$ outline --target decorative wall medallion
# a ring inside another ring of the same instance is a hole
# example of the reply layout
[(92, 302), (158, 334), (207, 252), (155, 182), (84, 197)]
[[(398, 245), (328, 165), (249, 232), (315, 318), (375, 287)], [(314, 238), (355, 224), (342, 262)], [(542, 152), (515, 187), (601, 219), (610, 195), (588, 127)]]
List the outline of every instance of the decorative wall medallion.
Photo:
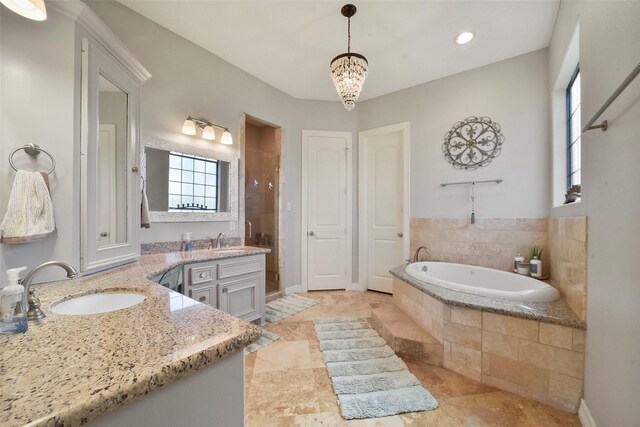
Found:
[(454, 124), (452, 128), (445, 136), (443, 147), (443, 151), (445, 155), (445, 159), (457, 169), (474, 170), (480, 167), (486, 166), (496, 157), (500, 154), (502, 145), (504, 141), (504, 137), (501, 131), (501, 126), (487, 117), (480, 117), (470, 116), (464, 120)]

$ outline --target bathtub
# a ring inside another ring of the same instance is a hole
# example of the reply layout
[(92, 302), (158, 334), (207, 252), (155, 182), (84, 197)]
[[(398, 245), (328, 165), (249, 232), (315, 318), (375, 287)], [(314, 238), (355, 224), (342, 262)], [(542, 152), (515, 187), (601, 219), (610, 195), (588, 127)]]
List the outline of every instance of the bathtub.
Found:
[(488, 268), (459, 264), (439, 262), (415, 262), (407, 265), (405, 271), (412, 277), (436, 286), (471, 294), (520, 302), (549, 302), (559, 299), (560, 295), (557, 289), (547, 283), (528, 277), (512, 273)]

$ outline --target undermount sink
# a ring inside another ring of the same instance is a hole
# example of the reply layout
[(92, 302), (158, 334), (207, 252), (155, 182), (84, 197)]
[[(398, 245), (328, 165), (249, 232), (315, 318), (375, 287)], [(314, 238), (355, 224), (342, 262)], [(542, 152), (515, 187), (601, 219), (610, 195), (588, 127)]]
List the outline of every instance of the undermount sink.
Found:
[(136, 293), (118, 292), (111, 292), (107, 293), (99, 293), (80, 296), (69, 299), (55, 304), (50, 307), (53, 313), (65, 315), (87, 315), (111, 312), (131, 307), (140, 303), (146, 298), (144, 295)]

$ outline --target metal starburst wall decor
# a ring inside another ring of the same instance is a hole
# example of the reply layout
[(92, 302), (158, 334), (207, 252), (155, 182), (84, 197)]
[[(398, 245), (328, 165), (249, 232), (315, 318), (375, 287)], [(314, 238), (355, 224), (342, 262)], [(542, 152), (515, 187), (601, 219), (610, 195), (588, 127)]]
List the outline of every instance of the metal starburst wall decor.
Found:
[(486, 166), (496, 157), (500, 154), (504, 140), (500, 125), (487, 117), (479, 117), (471, 116), (462, 121), (455, 123), (449, 132), (445, 136), (444, 143), (442, 148), (447, 162), (451, 163), (456, 169), (472, 170)]

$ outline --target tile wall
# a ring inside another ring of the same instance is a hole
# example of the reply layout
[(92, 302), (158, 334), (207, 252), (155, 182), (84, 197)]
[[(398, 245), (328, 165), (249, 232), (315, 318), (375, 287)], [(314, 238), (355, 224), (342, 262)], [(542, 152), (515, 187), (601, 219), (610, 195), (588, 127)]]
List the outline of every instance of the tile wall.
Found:
[(550, 256), (552, 261), (550, 271), (552, 284), (558, 288), (569, 305), (582, 320), (586, 320), (586, 294), (587, 290), (586, 275), (587, 249), (587, 217), (564, 217), (562, 218), (549, 218), (549, 231), (548, 239)]
[(442, 343), (444, 350), (444, 367), (477, 381), (575, 413), (578, 408), (582, 395), (584, 379), (584, 350), (585, 334), (584, 330), (445, 304), (435, 301), (438, 305), (428, 299), (433, 299), (412, 286), (396, 278), (394, 282), (393, 303)]
[[(415, 252), (416, 248), (423, 245), (428, 247), (432, 255), (431, 259), (439, 261), (460, 263), (504, 270), (512, 270), (513, 258), (519, 253), (528, 258), (529, 247), (534, 244), (544, 247), (548, 247), (548, 218), (477, 218), (475, 224), (470, 224), (470, 219), (442, 218), (412, 218), (410, 223), (411, 235), (410, 241), (411, 255)], [(549, 269), (549, 250), (543, 252), (543, 262)]]

